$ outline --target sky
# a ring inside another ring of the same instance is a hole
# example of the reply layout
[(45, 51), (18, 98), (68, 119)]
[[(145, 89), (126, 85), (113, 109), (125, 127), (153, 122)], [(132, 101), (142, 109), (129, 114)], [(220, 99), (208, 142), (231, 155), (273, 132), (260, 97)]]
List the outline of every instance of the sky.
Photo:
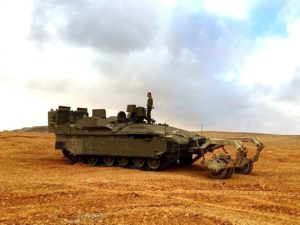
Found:
[(0, 0), (0, 98), (1, 102), (0, 131), (47, 124), (47, 113), (51, 108), (55, 109), (60, 105), (70, 106), (74, 109), (82, 106), (90, 109), (105, 108), (109, 116), (115, 116), (120, 110), (126, 110), (127, 104), (146, 105), (146, 94), (149, 90), (153, 95), (155, 109), (151, 112), (156, 121), (191, 130), (200, 130), (202, 124), (204, 130), (218, 130), (286, 134), (300, 134), (300, 0), (155, 0), (114, 0)]

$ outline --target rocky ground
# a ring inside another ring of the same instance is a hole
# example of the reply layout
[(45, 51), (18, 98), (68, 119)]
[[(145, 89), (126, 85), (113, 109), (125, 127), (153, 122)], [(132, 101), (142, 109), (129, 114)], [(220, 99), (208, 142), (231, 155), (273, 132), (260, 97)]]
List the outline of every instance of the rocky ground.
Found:
[[(215, 180), (208, 177), (206, 172), (199, 162), (192, 166), (181, 168), (172, 168), (162, 172), (148, 172), (131, 169), (117, 168), (93, 167), (83, 164), (71, 165), (65, 157), (58, 151), (54, 150), (54, 135), (45, 133), (1, 132), (0, 137), (0, 224), (175, 224), (300, 224), (300, 136), (283, 136), (246, 134), (259, 137), (266, 146), (259, 161), (255, 165), (253, 173), (249, 176), (234, 174), (229, 180)], [(245, 134), (238, 134), (207, 132), (206, 136), (244, 136)]]

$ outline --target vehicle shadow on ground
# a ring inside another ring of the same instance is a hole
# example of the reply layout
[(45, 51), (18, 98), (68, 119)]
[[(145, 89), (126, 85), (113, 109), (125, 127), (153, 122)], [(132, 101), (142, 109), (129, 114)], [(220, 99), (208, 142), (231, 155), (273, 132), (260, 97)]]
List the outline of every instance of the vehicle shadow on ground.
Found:
[(180, 166), (176, 165), (166, 169), (164, 172), (179, 175), (181, 175), (193, 177), (202, 177), (209, 178), (208, 176), (208, 172), (206, 168), (201, 165), (197, 164), (192, 164), (194, 165), (184, 166)]

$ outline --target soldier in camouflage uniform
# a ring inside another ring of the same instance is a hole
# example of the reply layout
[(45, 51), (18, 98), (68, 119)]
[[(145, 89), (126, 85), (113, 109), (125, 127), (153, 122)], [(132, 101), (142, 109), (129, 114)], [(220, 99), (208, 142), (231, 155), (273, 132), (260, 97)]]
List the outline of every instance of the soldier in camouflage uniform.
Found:
[(152, 119), (151, 118), (151, 112), (153, 108), (153, 100), (151, 92), (148, 92), (147, 95), (148, 99), (147, 102), (147, 119), (148, 123), (151, 123)]

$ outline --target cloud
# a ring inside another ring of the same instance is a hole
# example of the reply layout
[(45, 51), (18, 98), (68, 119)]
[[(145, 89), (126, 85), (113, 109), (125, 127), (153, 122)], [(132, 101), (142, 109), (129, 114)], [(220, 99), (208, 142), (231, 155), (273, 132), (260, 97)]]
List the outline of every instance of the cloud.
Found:
[(155, 2), (147, 1), (142, 1), (137, 4), (135, 0), (112, 2), (114, 1), (94, 1), (90, 0), (60, 1), (56, 0), (48, 1), (36, 1), (33, 15), (32, 36), (34, 39), (42, 42), (52, 40), (62, 40), (83, 47), (87, 47), (110, 53), (125, 53), (145, 48), (152, 40), (158, 30), (159, 22), (158, 8)]
[(300, 47), (299, 43), (300, 35), (300, 14), (299, 19), (287, 25), (287, 36), (283, 37), (279, 36), (271, 36), (259, 37), (256, 39), (254, 47), (251, 53), (246, 56), (244, 62), (240, 71), (241, 75), (240, 79), (243, 84), (257, 84), (274, 87), (279, 87), (288, 83), (293, 79), (296, 73), (295, 72), (300, 66)]
[(258, 0), (241, 0), (237, 1), (233, 0), (204, 0), (203, 3), (203, 8), (208, 12), (214, 14), (218, 16), (229, 18), (237, 20), (244, 20), (248, 19), (250, 11), (251, 11), (253, 7), (257, 4)]
[(300, 6), (300, 2), (297, 0), (288, 0), (290, 1), (286, 1), (286, 3), (283, 8), (282, 8), (278, 14), (278, 19), (280, 20), (284, 20), (287, 24), (292, 23), (296, 20), (300, 19), (299, 18)]
[(277, 95), (275, 95), (276, 99), (277, 100), (285, 102), (291, 102), (292, 104), (294, 103), (295, 107), (299, 108), (297, 105), (298, 102), (300, 102), (300, 88), (299, 90), (300, 84), (300, 64), (299, 67), (295, 70), (293, 78), (287, 84), (283, 85), (281, 89), (277, 92)]
[(0, 11), (0, 33), (1, 31), (0, 39), (0, 52), (8, 45), (17, 45), (24, 38), (28, 35), (31, 20), (30, 16), (33, 4), (32, 0), (26, 0), (22, 1), (14, 0), (2, 0), (0, 4), (1, 4)]

